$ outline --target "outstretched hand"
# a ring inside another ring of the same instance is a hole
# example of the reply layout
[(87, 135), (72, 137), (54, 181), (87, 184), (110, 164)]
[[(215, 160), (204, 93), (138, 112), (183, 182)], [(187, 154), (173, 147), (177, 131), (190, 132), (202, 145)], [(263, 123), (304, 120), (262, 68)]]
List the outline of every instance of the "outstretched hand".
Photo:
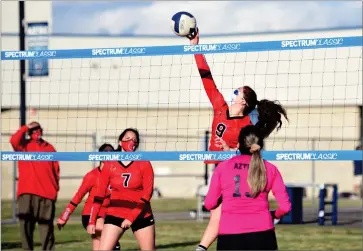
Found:
[(199, 28), (198, 28), (194, 37), (192, 38), (188, 38), (190, 39), (190, 43), (191, 45), (195, 45), (199, 44)]

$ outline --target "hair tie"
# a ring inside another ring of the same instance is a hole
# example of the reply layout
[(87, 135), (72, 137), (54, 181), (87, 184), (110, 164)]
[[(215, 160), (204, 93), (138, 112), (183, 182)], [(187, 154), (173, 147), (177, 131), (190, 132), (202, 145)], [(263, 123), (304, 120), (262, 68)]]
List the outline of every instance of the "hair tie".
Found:
[(262, 148), (257, 144), (252, 144), (250, 148), (250, 152), (253, 153), (258, 151)]

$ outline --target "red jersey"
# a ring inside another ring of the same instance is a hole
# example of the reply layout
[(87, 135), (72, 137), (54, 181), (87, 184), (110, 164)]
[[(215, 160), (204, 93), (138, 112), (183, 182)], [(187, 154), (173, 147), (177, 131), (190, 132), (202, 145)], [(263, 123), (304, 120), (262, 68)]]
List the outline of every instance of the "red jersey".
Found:
[[(17, 196), (24, 194), (32, 194), (52, 200), (56, 200), (59, 189), (60, 170), (58, 161), (18, 161), (18, 168), (19, 176), (17, 190)], [(15, 151), (24, 152), (54, 152), (56, 151), (52, 145), (43, 140), (39, 142), (32, 140), (24, 140), (24, 135), (28, 130), (28, 126), (22, 126), (18, 131), (11, 136), (10, 143)]]
[[(216, 86), (214, 81), (209, 67), (205, 59), (204, 55), (200, 54), (194, 54), (196, 62), (203, 84), (204, 88), (209, 99), (212, 105), (214, 111), (214, 115), (212, 125), (212, 129), (209, 150), (212, 151), (221, 151), (223, 150), (215, 145), (217, 136), (218, 137), (222, 138), (230, 148), (237, 148), (239, 134), (241, 129), (246, 126), (252, 124), (249, 116), (242, 116), (230, 117), (228, 104), (226, 102), (223, 96), (220, 92)], [(220, 161), (208, 161), (205, 163), (217, 163)]]
[(136, 162), (131, 162), (127, 165), (125, 165), (121, 162), (105, 162), (104, 166), (101, 172), (94, 200), (93, 209), (90, 219), (89, 225), (95, 224), (96, 218), (107, 191), (107, 187), (110, 185), (112, 189), (109, 206), (107, 211), (107, 215), (111, 215), (117, 217), (127, 219), (132, 223), (142, 212), (144, 217), (149, 217), (152, 213), (150, 202), (153, 193), (154, 185), (154, 174), (152, 166), (149, 161), (138, 161)]
[[(100, 167), (99, 167), (92, 170), (85, 175), (81, 184), (78, 190), (59, 218), (67, 222), (71, 215), (87, 193), (89, 194), (82, 211), (82, 215), (91, 215), (92, 206), (96, 190), (96, 183), (100, 175), (101, 171)], [(109, 189), (103, 204), (98, 215), (104, 218), (107, 211), (107, 207), (109, 203), (109, 198), (111, 191), (109, 186)]]

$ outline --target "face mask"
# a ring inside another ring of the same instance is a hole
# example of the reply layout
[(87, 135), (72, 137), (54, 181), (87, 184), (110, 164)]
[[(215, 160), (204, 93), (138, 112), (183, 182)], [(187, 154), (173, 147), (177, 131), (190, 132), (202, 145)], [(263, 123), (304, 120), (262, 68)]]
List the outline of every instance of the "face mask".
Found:
[(131, 152), (135, 150), (135, 141), (133, 140), (129, 140), (127, 141), (122, 141), (121, 144), (122, 148), (127, 152)]
[(42, 136), (41, 133), (42, 132), (33, 132), (31, 135), (31, 139), (36, 141), (40, 140)]

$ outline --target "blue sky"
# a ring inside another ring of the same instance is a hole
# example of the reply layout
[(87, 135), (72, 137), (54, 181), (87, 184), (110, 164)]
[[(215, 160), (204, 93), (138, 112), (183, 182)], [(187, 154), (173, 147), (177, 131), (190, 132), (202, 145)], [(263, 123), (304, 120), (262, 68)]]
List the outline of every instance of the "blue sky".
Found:
[(274, 2), (268, 1), (264, 2), (260, 1), (251, 2), (241, 1), (213, 1), (209, 2), (195, 1), (185, 1), (181, 2), (171, 1), (118, 2), (114, 1), (67, 1), (53, 1), (53, 33), (85, 33), (98, 34), (102, 33), (115, 34), (160, 35), (172, 35), (170, 25), (170, 19), (173, 14), (179, 11), (188, 11), (196, 17), (198, 25), (204, 34), (256, 32), (263, 32), (323, 28), (333, 28), (362, 25), (362, 1), (334, 1), (330, 2), (324, 1), (311, 1), (298, 2), (288, 1)]

